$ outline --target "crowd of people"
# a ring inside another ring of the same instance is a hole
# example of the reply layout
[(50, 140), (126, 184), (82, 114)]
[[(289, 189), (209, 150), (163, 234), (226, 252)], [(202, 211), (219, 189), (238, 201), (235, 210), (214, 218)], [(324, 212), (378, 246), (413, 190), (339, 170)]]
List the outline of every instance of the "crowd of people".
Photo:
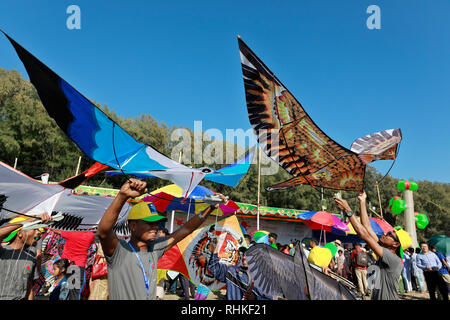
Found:
[[(162, 300), (165, 294), (176, 294), (181, 291), (184, 299), (194, 299), (197, 289), (184, 274), (157, 269), (157, 263), (164, 253), (199, 227), (219, 204), (212, 204), (202, 212), (194, 216), (175, 232), (170, 233), (163, 226), (167, 218), (159, 214), (151, 203), (140, 202), (130, 210), (128, 218), (130, 237), (119, 238), (113, 229), (122, 207), (128, 199), (137, 197), (147, 192), (145, 182), (131, 178), (125, 183), (99, 223), (96, 231), (66, 231), (51, 229), (26, 229), (23, 224), (24, 218), (14, 219), (0, 229), (0, 237), (3, 241), (0, 250), (0, 300), (26, 299), (73, 300), (146, 300)], [(360, 203), (360, 220), (356, 219), (346, 201), (341, 199), (335, 199), (338, 207), (344, 211), (363, 243), (343, 243), (337, 239), (333, 243), (337, 251), (325, 265), (320, 265), (325, 273), (332, 272), (354, 283), (360, 294), (375, 300), (397, 300), (402, 286), (405, 292), (414, 291), (424, 292), (428, 290), (430, 299), (448, 300), (449, 276), (449, 257), (437, 252), (435, 247), (425, 242), (420, 243), (420, 248), (413, 249), (410, 237), (404, 230), (398, 229), (379, 237), (372, 231), (365, 207), (365, 193), (358, 196)], [(249, 234), (244, 234), (248, 246), (240, 246), (238, 264), (231, 266), (221, 263), (213, 243), (214, 253), (207, 263), (207, 268), (216, 279), (226, 284), (226, 300), (260, 299), (274, 299), (265, 295), (250, 279), (246, 257), (248, 247), (256, 243)], [(277, 234), (271, 232), (268, 236), (268, 245), (285, 254), (294, 255), (300, 243), (308, 260), (320, 246), (316, 239), (293, 240), (288, 244), (279, 244)], [(378, 285), (370, 287), (368, 283), (368, 270), (372, 265), (379, 269)], [(51, 216), (45, 213), (37, 217), (44, 223), (51, 222)]]

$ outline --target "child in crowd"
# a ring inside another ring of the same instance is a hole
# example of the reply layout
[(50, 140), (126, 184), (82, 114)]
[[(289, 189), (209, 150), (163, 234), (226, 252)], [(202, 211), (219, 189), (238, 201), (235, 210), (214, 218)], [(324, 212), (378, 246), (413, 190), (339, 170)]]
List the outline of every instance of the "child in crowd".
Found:
[(66, 277), (66, 273), (68, 268), (70, 264), (69, 260), (65, 259), (58, 259), (53, 265), (53, 274), (55, 278), (55, 282), (51, 286), (49, 289), (49, 300), (66, 300), (69, 292), (68, 282)]

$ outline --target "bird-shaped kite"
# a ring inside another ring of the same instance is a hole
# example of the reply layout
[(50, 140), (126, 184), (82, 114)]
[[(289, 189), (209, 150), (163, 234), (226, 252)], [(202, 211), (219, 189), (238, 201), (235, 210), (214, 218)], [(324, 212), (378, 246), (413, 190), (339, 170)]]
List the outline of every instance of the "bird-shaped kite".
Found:
[[(32, 178), (0, 161), (0, 226), (9, 223), (11, 219), (20, 216), (35, 216), (46, 212), (54, 215), (59, 213), (64, 217), (48, 224), (48, 227), (63, 230), (74, 230), (78, 231), (95, 230), (104, 213), (114, 200), (114, 198), (101, 196), (79, 195), (75, 194), (73, 190), (64, 186), (71, 179), (65, 180), (65, 183), (55, 184), (46, 184)], [(127, 224), (128, 213), (132, 206), (127, 202), (121, 210), (118, 219), (114, 228), (117, 234), (124, 236), (129, 235), (128, 222)], [(74, 176), (75, 180), (78, 180), (78, 176)]]
[(296, 244), (294, 257), (279, 251), (266, 244), (255, 244), (248, 249), (246, 253), (246, 258), (251, 279), (256, 287), (266, 296), (277, 296), (282, 297), (288, 300), (356, 300), (357, 296), (351, 290), (354, 286), (344, 279), (338, 276), (334, 278), (322, 272), (319, 268), (315, 268), (308, 262), (300, 244)]
[(325, 134), (313, 121), (305, 111), (301, 104), (273, 73), (238, 36), (248, 115), (258, 141), (263, 151), (294, 177), (266, 189), (270, 190), (282, 189), (302, 184), (308, 184), (314, 187), (321, 187), (351, 191), (362, 191), (366, 164), (374, 160), (395, 159), (397, 154), (397, 147), (402, 138), (400, 129), (387, 130), (369, 135), (355, 140), (350, 150), (340, 145)]
[(231, 186), (236, 186), (244, 175), (248, 172), (253, 155), (253, 147), (244, 156), (235, 163), (217, 170), (210, 168), (190, 168), (171, 159), (150, 146), (137, 141), (99, 108), (14, 40), (2, 31), (10, 41), (24, 65), (32, 83), (36, 89), (43, 104), (48, 113), (69, 138), (91, 159), (117, 170), (124, 174), (159, 178), (169, 180), (181, 187), (186, 198), (198, 183), (204, 178), (214, 182)]

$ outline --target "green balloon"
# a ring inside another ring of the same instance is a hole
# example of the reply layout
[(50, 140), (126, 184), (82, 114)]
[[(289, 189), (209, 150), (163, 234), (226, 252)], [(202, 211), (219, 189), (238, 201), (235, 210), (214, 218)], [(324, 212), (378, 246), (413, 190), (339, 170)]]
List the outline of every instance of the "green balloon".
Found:
[(401, 214), (406, 208), (406, 204), (405, 200), (404, 200), (399, 197), (394, 197), (389, 200), (389, 205), (388, 209), (392, 212), (396, 214)]
[(414, 191), (418, 189), (418, 185), (414, 181), (406, 180), (402, 180), (397, 183), (397, 188), (400, 190), (409, 190)]
[(416, 225), (418, 229), (424, 229), (429, 223), (429, 221), (426, 215), (427, 214), (421, 213), (416, 213), (416, 217), (415, 215), (416, 221)]
[(415, 191), (419, 188), (418, 187), (417, 183), (416, 183), (412, 181), (411, 182), (411, 186), (409, 190)]
[(331, 251), (332, 257), (334, 257), (337, 251), (337, 248), (335, 244), (331, 243), (326, 243), (324, 247), (329, 249)]

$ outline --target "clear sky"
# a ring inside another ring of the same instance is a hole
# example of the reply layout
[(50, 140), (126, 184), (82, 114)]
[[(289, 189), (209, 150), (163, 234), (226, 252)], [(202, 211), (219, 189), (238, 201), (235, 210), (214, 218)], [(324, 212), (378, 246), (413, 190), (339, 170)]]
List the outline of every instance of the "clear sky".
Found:
[[(299, 100), (318, 126), (333, 139), (348, 148), (356, 138), (385, 129), (402, 128), (403, 136), (399, 157), (390, 174), (396, 178), (450, 182), (450, 27), (449, 23), (450, 1), (446, 0), (316, 0), (275, 1), (271, 0), (220, 1), (82, 0), (1, 0), (0, 5), (0, 27), (88, 98), (107, 105), (120, 116), (133, 117), (146, 113), (170, 126), (194, 127), (194, 121), (202, 120), (203, 130), (214, 128), (221, 130), (225, 136), (226, 129), (249, 129), (239, 55), (236, 37), (240, 36)], [(8, 41), (0, 36), (0, 67), (18, 70), (27, 78), (24, 68)], [(81, 30), (69, 30), (65, 22), (71, 15), (65, 12), (72, 3), (81, 9)], [(371, 4), (380, 7), (381, 29), (369, 29), (365, 22), (372, 14), (365, 12)], [(379, 161), (378, 169), (384, 174), (391, 163)]]

